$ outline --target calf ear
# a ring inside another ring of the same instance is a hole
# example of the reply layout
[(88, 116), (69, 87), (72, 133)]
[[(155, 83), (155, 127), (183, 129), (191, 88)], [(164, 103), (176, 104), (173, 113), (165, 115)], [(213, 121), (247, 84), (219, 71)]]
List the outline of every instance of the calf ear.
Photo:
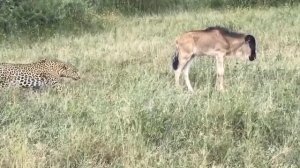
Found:
[(68, 66), (64, 65), (61, 67), (65, 70), (68, 68), (66, 67)]
[(247, 42), (252, 50), (255, 50), (256, 46), (256, 41), (254, 37), (255, 36), (250, 35), (246, 35), (245, 40), (245, 42)]
[(246, 35), (245, 40), (246, 42), (251, 43), (255, 43), (255, 39), (254, 36), (250, 35)]

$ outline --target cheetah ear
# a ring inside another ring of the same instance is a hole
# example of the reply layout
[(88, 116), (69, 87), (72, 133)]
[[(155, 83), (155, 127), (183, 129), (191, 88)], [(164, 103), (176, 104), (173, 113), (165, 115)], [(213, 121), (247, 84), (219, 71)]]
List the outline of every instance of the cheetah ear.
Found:
[(39, 63), (45, 63), (47, 59), (45, 58), (46, 59), (42, 59), (37, 62)]
[(40, 73), (40, 76), (44, 78), (47, 77), (46, 73), (42, 72), (44, 73)]

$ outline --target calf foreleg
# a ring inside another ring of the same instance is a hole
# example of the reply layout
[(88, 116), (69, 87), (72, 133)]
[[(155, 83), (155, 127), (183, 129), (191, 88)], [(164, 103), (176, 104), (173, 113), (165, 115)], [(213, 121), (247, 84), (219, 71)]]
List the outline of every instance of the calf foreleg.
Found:
[(222, 54), (220, 54), (216, 56), (216, 65), (217, 73), (216, 84), (217, 90), (222, 91), (224, 91), (224, 55)]

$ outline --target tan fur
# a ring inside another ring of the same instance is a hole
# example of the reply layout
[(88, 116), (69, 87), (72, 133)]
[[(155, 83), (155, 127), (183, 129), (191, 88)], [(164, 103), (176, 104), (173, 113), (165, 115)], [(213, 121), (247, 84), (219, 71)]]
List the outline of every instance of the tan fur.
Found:
[[(194, 56), (211, 56), (216, 58), (216, 63), (217, 75), (216, 86), (218, 90), (223, 91), (224, 89), (224, 78), (223, 80), (224, 72), (224, 57), (230, 57), (249, 58), (250, 60), (255, 60), (255, 39), (254, 42), (254, 46), (251, 51), (249, 43), (245, 39), (247, 35), (228, 31), (227, 29), (219, 27), (212, 27), (204, 30), (200, 30), (192, 31), (187, 32), (178, 37), (176, 41), (176, 49), (178, 53), (178, 66), (175, 72), (175, 81), (177, 86), (179, 86), (179, 79), (182, 71), (184, 75), (184, 79), (189, 91), (193, 91), (189, 78), (189, 71), (192, 60)], [(250, 59), (251, 53), (254, 48), (254, 57)]]

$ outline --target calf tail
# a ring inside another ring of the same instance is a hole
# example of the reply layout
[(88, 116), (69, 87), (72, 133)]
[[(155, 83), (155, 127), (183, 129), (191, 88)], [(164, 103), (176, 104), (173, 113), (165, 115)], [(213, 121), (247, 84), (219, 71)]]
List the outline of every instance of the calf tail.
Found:
[(178, 59), (179, 55), (179, 52), (177, 48), (175, 52), (176, 53), (174, 53), (172, 61), (172, 65), (174, 70), (177, 70), (179, 63), (179, 57)]

